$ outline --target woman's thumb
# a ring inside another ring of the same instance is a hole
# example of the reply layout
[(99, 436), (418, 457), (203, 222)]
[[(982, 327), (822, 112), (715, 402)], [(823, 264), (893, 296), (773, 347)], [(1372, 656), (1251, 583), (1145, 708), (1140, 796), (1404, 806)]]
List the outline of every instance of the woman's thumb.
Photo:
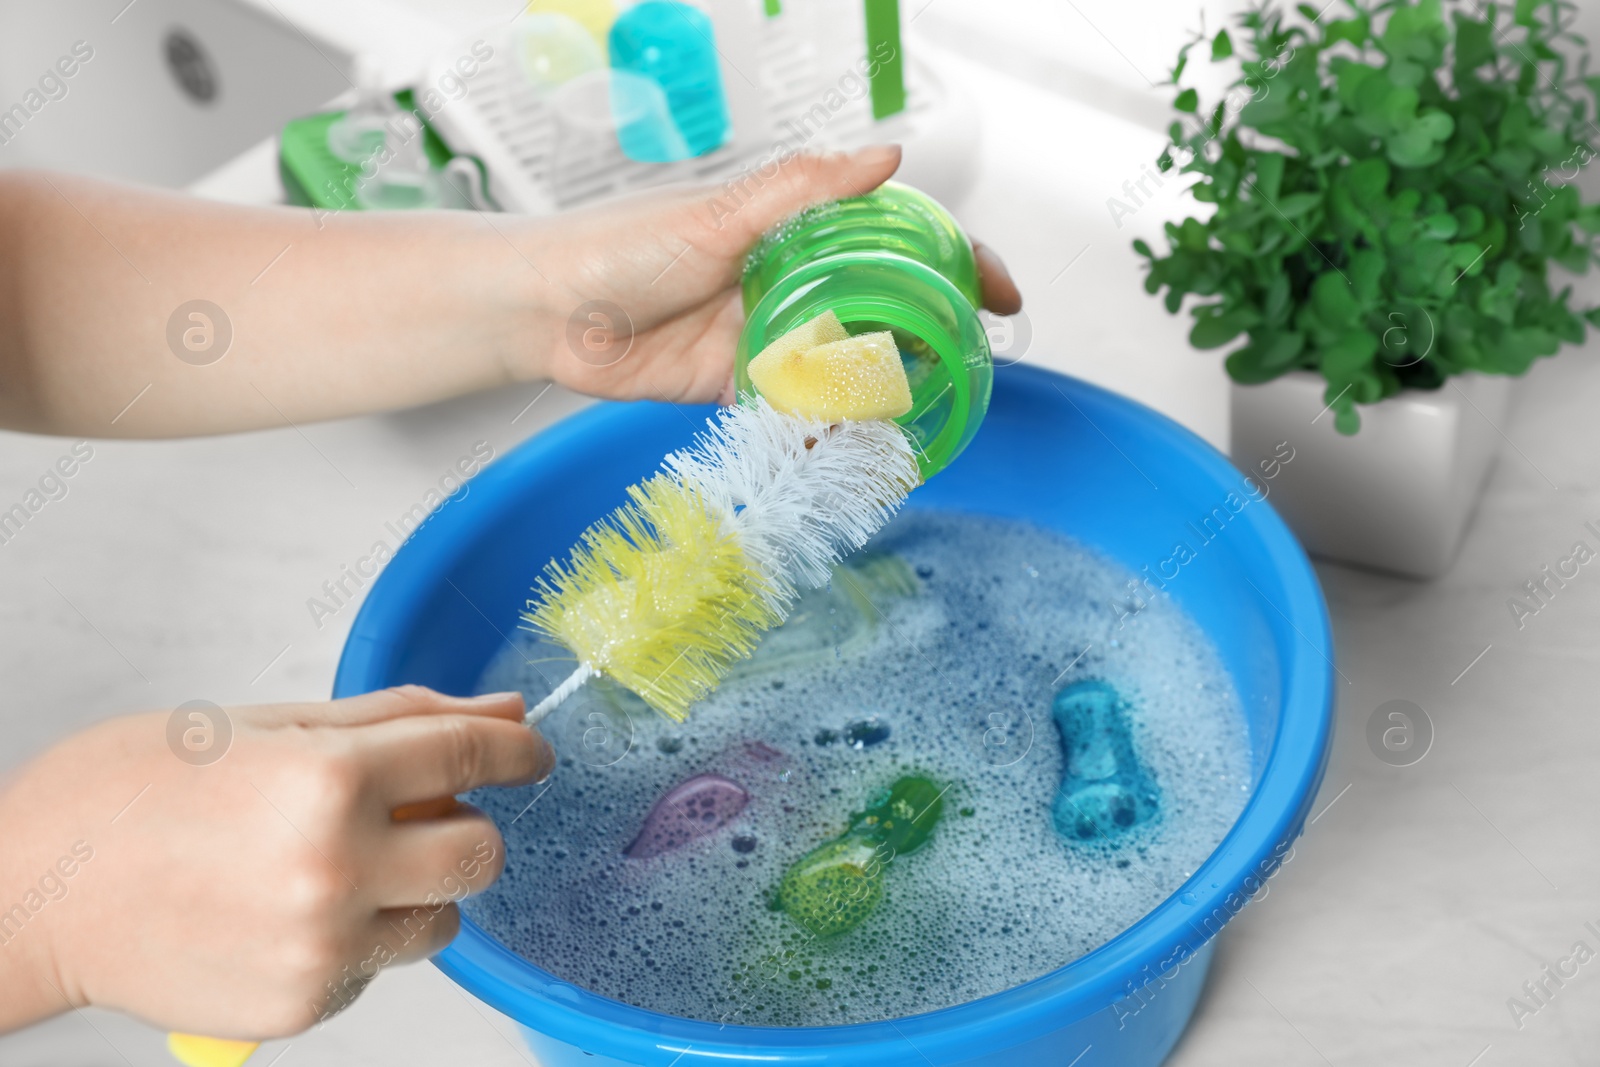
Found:
[(823, 154), (800, 153), (775, 156), (729, 180), (714, 191), (708, 203), (713, 228), (728, 233), (741, 248), (749, 244), (776, 223), (812, 204), (868, 194), (893, 175), (900, 163), (902, 153), (899, 145), (872, 145), (849, 154), (840, 152)]

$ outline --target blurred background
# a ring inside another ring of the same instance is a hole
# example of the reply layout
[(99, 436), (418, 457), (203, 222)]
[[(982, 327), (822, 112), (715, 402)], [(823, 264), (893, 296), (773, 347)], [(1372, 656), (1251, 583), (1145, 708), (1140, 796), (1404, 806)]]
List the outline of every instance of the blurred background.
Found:
[[(1589, 814), (1600, 807), (1593, 703), (1600, 583), (1573, 582), (1533, 625), (1519, 626), (1507, 602), (1600, 516), (1593, 410), (1600, 391), (1593, 341), (1534, 367), (1493, 429), (1504, 445), (1455, 563), (1430, 583), (1319, 561), (1340, 648), (1339, 739), (1313, 824), (1269, 894), (1228, 928), (1202, 1005), (1172, 1064), (1591, 1064), (1600, 1038), (1600, 969), (1571, 980), (1538, 1016), (1515, 1025), (1506, 1002), (1600, 920), (1600, 872)], [(71, 731), (115, 713), (204, 699), (223, 704), (325, 697), (355, 605), (318, 621), (305, 603), (480, 440), (504, 452), (589, 401), (559, 388), (515, 387), (412, 412), (193, 442), (101, 442), (68, 494), (0, 552), (0, 772)], [(1006, 259), (1027, 300), (996, 353), (1085, 378), (1150, 405), (1227, 451), (1230, 387), (1218, 353), (1191, 349), (1188, 322), (1147, 294), (1131, 243), (1196, 210), (1175, 179), (1137, 198), (1129, 193), (1165, 146), (1173, 91), (1164, 83), (1178, 49), (1198, 28), (1225, 25), (1239, 5), (1209, 0), (902, 0), (906, 54), (934, 80), (914, 83), (907, 171)], [(0, 111), (0, 167), (44, 167), (142, 183), (240, 203), (288, 203), (277, 139), (288, 122), (358, 101), (361, 82), (425, 87), (477, 41), (503, 34), (522, 8), (499, 0), (0, 0), (0, 110), (13, 106), (79, 41), (93, 51), (55, 97), (8, 128)], [(532, 1062), (512, 1024), (425, 965), (385, 972), (354, 1008), (320, 1031), (264, 1047), (261, 1064), (306, 1065), (470, 1063), (506, 1067)], [(122, 1017), (89, 1010), (0, 1038), (0, 1064), (15, 1067), (166, 1064), (161, 1034)], [(1431, 715), (1434, 748), (1422, 762), (1396, 768), (1370, 752), (1364, 731), (1374, 708), (1402, 698)], [(0, 501), (14, 501), (71, 443), (0, 433)], [(1578, 31), (1600, 37), (1600, 4), (1578, 10)], [(1575, 304), (1600, 303), (1600, 286), (1577, 278)], [(488, 121), (476, 109), (446, 107), (452, 123)]]

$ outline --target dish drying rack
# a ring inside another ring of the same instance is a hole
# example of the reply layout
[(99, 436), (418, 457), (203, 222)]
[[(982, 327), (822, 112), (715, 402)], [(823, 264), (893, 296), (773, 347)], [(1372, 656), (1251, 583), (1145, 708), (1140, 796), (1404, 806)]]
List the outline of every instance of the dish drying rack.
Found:
[[(431, 123), (456, 152), (476, 156), (485, 167), (488, 194), (502, 210), (539, 215), (554, 213), (671, 182), (724, 182), (772, 163), (782, 150), (849, 150), (874, 143), (900, 143), (906, 151), (899, 177), (947, 203), (960, 197), (970, 183), (977, 151), (977, 111), (961, 87), (922, 42), (904, 50), (905, 108), (883, 119), (874, 119), (867, 84), (867, 41), (861, 0), (784, 0), (779, 14), (766, 14), (766, 0), (708, 0), (732, 129), (725, 143), (705, 155), (667, 163), (641, 162), (627, 157), (616, 137), (581, 137), (565, 134), (556, 104), (560, 93), (537, 88), (525, 78), (514, 54), (514, 28), (508, 27), (484, 38), (494, 52), (471, 80), (467, 93), (430, 116)], [(425, 73), (430, 84), (452, 75), (455, 52), (435, 57)]]

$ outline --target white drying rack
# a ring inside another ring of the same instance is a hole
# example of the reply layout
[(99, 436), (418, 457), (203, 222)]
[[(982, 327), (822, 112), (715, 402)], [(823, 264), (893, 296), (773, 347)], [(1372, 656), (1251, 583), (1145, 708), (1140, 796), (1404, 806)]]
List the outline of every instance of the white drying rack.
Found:
[[(947, 203), (965, 191), (977, 152), (977, 113), (961, 88), (919, 57), (926, 47), (905, 48), (906, 108), (882, 120), (873, 119), (866, 77), (866, 38), (861, 0), (784, 0), (782, 14), (765, 16), (760, 0), (709, 0), (732, 131), (727, 142), (706, 155), (670, 163), (644, 163), (628, 158), (614, 138), (562, 142), (551, 94), (538, 92), (524, 77), (514, 54), (510, 28), (486, 39), (494, 52), (470, 81), (467, 95), (444, 106), (430, 120), (455, 151), (475, 155), (486, 168), (489, 193), (503, 210), (547, 215), (657, 185), (696, 181), (725, 181), (774, 159), (779, 149), (846, 150), (874, 143), (904, 144), (907, 159), (900, 176)], [(434, 59), (426, 74), (430, 85), (453, 73), (454, 53)]]

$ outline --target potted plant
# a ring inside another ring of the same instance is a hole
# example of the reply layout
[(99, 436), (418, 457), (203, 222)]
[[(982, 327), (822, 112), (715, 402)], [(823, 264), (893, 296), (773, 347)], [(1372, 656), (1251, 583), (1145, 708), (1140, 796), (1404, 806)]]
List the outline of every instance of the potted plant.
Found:
[[(1570, 287), (1552, 292), (1550, 266), (1583, 273), (1594, 256), (1589, 237), (1600, 231), (1600, 205), (1584, 204), (1572, 179), (1594, 157), (1592, 105), (1600, 88), (1565, 52), (1584, 43), (1565, 28), (1574, 6), (1561, 0), (1516, 0), (1514, 6), (1443, 5), (1439, 0), (1337, 0), (1326, 9), (1299, 4), (1298, 19), (1264, 3), (1238, 18), (1239, 55), (1229, 31), (1199, 34), (1182, 49), (1171, 77), (1178, 116), (1159, 167), (1195, 176), (1189, 191), (1211, 213), (1165, 226), (1170, 248), (1161, 256), (1139, 240), (1134, 249), (1149, 260), (1146, 286), (1176, 314), (1191, 295), (1191, 343), (1202, 350), (1237, 344), (1225, 360), (1233, 383), (1233, 456), (1246, 470), (1287, 442), (1295, 457), (1274, 485), (1274, 501), (1311, 551), (1426, 578), (1448, 568), (1498, 447), (1511, 378), (1600, 322), (1600, 311), (1570, 308)], [(1221, 101), (1203, 111), (1197, 90), (1181, 83), (1190, 53), (1197, 46), (1239, 71)]]

